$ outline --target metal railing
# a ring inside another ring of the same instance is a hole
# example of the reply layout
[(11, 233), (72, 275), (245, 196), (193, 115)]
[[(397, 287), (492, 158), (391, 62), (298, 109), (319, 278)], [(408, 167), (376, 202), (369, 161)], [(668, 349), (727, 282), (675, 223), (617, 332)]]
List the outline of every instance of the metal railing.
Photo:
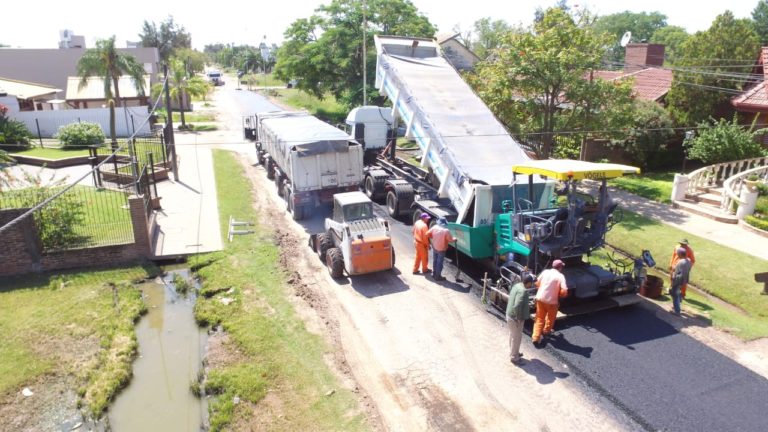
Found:
[[(63, 250), (112, 245), (126, 244), (134, 242), (133, 228), (128, 200), (128, 192), (99, 188), (93, 182), (93, 178), (88, 177), (50, 203), (33, 214), (33, 218), (43, 252), (50, 252)], [(0, 209), (21, 208), (30, 208), (50, 197), (67, 186), (61, 180), (48, 186), (44, 185), (37, 177), (28, 181), (21, 181), (12, 189), (0, 192)]]

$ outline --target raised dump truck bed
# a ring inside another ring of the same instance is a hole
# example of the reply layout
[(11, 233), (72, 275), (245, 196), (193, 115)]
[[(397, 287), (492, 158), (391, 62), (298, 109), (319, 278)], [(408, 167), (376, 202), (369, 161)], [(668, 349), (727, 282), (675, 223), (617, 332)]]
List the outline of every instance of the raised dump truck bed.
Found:
[[(441, 54), (438, 43), (428, 39), (375, 36), (377, 52), (376, 87), (391, 99), (398, 118), (407, 125), (406, 136), (415, 140), (422, 152), (422, 165), (433, 173), (438, 181), (438, 197), (449, 199), (456, 211), (455, 222), (463, 222), (475, 226), (492, 224), (493, 208), (498, 212), (504, 188), (510, 185), (512, 179), (511, 166), (526, 162), (531, 159), (453, 67)], [(478, 185), (487, 185), (496, 190), (480, 198), (498, 201), (474, 206), (475, 212), (470, 212), (478, 197), (474, 188)]]

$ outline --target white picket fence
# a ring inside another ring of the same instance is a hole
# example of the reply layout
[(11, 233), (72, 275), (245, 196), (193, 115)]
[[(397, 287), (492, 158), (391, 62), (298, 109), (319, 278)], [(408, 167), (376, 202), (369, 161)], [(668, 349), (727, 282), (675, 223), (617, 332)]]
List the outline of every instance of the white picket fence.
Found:
[[(24, 123), (28, 129), (35, 136), (39, 135), (43, 138), (50, 138), (54, 136), (60, 127), (68, 124), (88, 121), (99, 124), (104, 132), (105, 136), (109, 136), (109, 108), (89, 108), (85, 109), (51, 110), (47, 111), (32, 111), (12, 112), (11, 117)], [(137, 107), (119, 107), (115, 109), (116, 133), (118, 137), (129, 137), (135, 132), (141, 136), (149, 135), (151, 131), (151, 125), (145, 121), (149, 116), (148, 107), (144, 106)]]

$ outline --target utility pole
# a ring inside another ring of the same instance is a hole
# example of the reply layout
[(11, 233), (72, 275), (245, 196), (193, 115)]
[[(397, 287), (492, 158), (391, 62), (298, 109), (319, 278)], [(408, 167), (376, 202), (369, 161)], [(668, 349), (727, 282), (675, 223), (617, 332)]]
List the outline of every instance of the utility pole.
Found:
[(366, 17), (367, 1), (363, 0), (363, 8), (362, 12), (363, 16), (363, 39), (362, 43), (363, 51), (362, 55), (363, 69), (363, 85), (362, 89), (363, 93), (363, 106), (367, 105), (367, 52), (366, 42), (367, 38), (367, 19)]
[(163, 67), (165, 79), (164, 90), (165, 95), (166, 117), (166, 138), (169, 145), (171, 157), (171, 166), (175, 181), (179, 181), (175, 143), (172, 121), (172, 111), (169, 86), (169, 81), (168, 77), (169, 75), (167, 62)]

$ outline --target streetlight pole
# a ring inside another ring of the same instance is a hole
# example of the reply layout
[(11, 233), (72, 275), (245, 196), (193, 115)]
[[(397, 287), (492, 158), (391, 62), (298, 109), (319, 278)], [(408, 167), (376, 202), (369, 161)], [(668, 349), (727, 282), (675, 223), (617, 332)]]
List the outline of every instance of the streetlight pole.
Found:
[(263, 36), (263, 40), (262, 59), (262, 64), (264, 79), (264, 90), (266, 93), (267, 81), (267, 77), (266, 79), (267, 71), (266, 73), (268, 58), (268, 56), (266, 40), (266, 35)]
[(363, 106), (367, 105), (367, 90), (366, 86), (367, 82), (367, 49), (366, 45), (367, 33), (367, 21), (366, 14), (367, 4), (366, 0), (363, 0), (363, 10), (362, 8), (363, 21), (362, 25), (363, 29), (362, 53), (363, 71), (363, 84), (362, 88), (363, 96)]
[(689, 130), (685, 132), (685, 137), (683, 145), (683, 160), (682, 165), (681, 174), (685, 174), (686, 169), (687, 153), (687, 148), (690, 142), (690, 141), (694, 136), (695, 132), (693, 130)]

